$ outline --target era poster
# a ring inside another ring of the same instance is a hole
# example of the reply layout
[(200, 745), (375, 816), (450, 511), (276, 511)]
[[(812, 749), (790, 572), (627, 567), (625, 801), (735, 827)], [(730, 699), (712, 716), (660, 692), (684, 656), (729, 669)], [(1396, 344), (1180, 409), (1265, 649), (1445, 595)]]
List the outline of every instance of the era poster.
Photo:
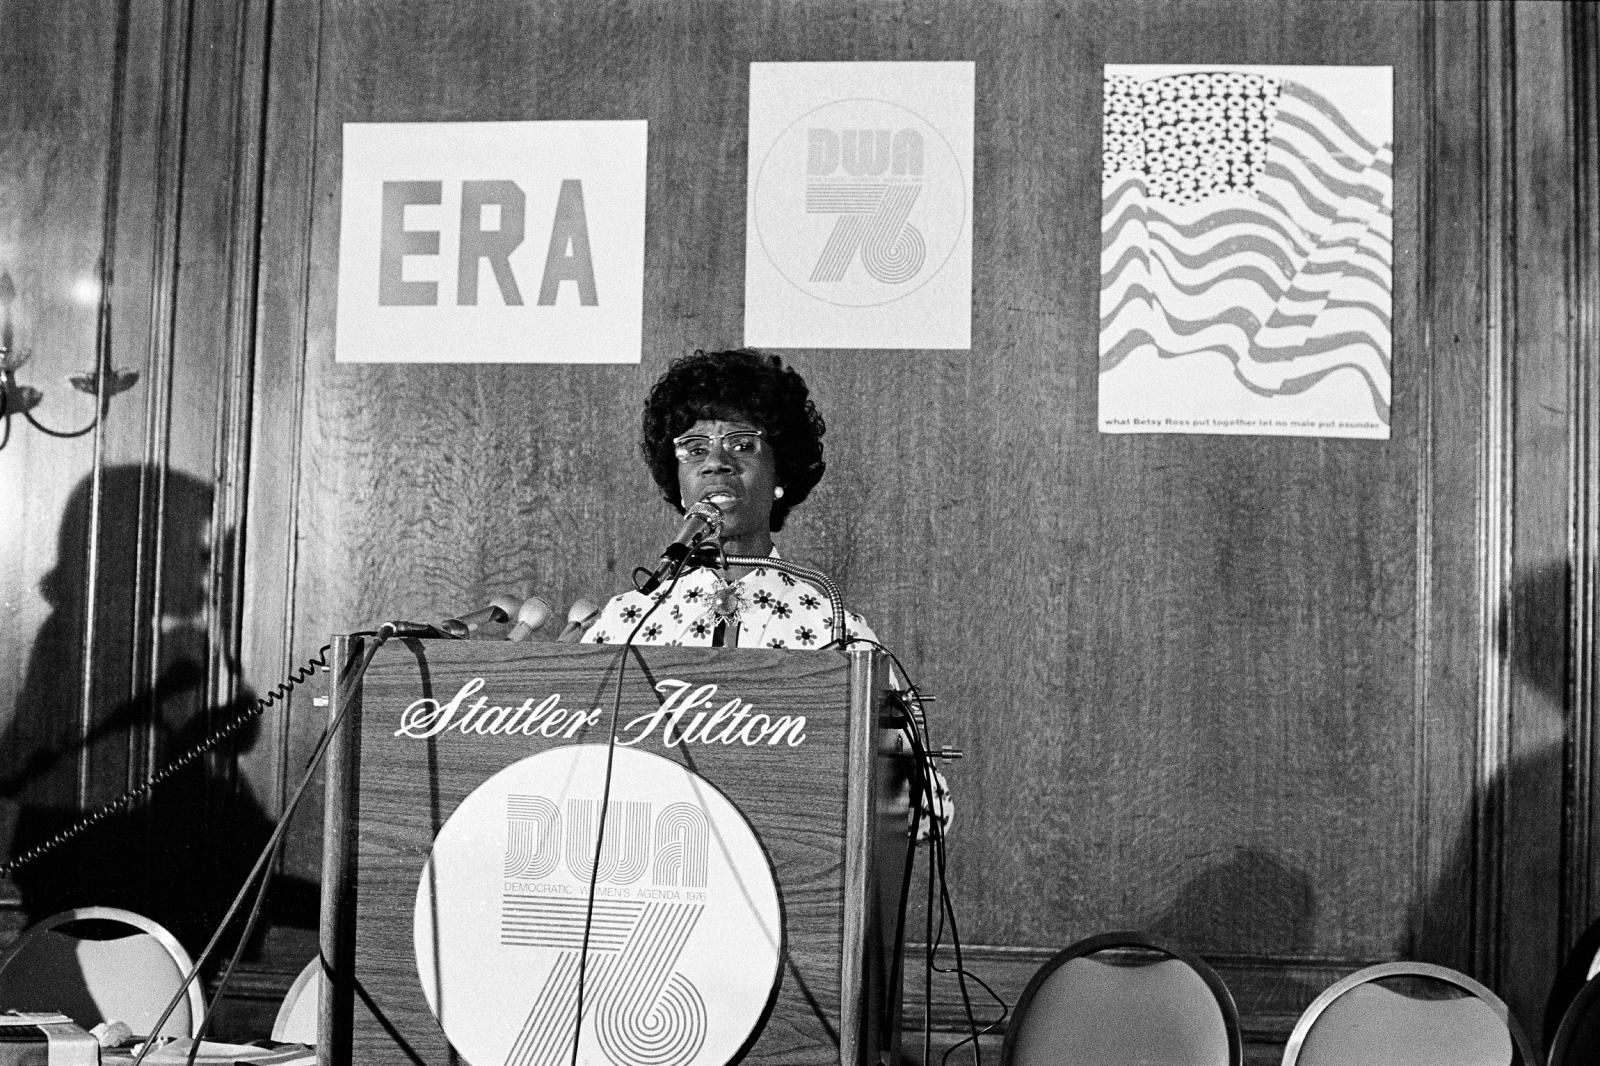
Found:
[(646, 121), (348, 123), (344, 125), (335, 355), (336, 362), (577, 363), (638, 363), (641, 359), (646, 185)]
[(1393, 197), (1392, 68), (1385, 67), (1106, 66), (1104, 82), (1099, 427), (1105, 433), (1214, 433), (1387, 439), (1390, 435), (1392, 383)]

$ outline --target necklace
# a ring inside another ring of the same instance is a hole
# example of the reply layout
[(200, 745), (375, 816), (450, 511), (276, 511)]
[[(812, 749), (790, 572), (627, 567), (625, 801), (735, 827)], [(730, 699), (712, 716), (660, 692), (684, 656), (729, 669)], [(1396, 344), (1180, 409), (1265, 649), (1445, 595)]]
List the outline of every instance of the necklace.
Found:
[(729, 583), (720, 573), (714, 575), (714, 583), (709, 593), (709, 608), (712, 615), (718, 623), (733, 624), (739, 621), (741, 608), (743, 604), (742, 590), (738, 583)]

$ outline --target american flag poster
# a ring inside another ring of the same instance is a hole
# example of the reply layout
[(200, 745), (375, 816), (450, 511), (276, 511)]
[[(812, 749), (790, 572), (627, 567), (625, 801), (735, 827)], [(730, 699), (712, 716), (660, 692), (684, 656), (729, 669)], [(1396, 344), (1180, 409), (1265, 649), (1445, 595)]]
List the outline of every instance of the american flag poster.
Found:
[(1389, 439), (1392, 383), (1393, 149), (1392, 67), (1202, 67), (1107, 65), (1104, 78), (1099, 420), (1101, 432), (1246, 434)]

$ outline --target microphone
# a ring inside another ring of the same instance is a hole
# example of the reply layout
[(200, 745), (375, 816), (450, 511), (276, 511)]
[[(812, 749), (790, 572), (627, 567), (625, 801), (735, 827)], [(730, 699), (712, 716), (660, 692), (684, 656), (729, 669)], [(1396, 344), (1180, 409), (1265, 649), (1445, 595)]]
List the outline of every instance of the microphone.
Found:
[(522, 641), (527, 639), (533, 632), (546, 624), (553, 612), (549, 602), (536, 595), (528, 598), (517, 611), (515, 624), (505, 638), (510, 641)]
[(686, 511), (677, 536), (663, 551), (661, 559), (669, 563), (681, 562), (699, 542), (708, 535), (716, 535), (722, 528), (724, 516), (719, 507), (708, 499), (702, 499)]
[(522, 608), (523, 602), (515, 597), (501, 594), (491, 597), (487, 606), (458, 617), (447, 619), (441, 623), (439, 628), (452, 637), (465, 638), (484, 624), (489, 622), (500, 623), (508, 622)]
[(638, 590), (642, 593), (652, 592), (658, 587), (665, 575), (680, 566), (699, 542), (709, 535), (713, 536), (720, 532), (724, 518), (722, 511), (708, 499), (703, 499), (686, 510), (676, 538), (661, 553), (661, 562)]
[(567, 623), (558, 637), (558, 642), (575, 642), (579, 640), (600, 614), (600, 608), (586, 598), (580, 598), (571, 605), (567, 614)]

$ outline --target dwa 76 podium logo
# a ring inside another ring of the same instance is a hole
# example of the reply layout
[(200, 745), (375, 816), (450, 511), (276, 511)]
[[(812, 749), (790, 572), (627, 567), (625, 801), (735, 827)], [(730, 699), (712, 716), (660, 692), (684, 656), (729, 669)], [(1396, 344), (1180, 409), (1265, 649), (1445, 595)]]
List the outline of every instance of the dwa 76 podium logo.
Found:
[(776, 881), (752, 827), (726, 797), (688, 769), (653, 753), (618, 747), (607, 790), (606, 744), (558, 746), (502, 768), (463, 800), (439, 832), (419, 884), (412, 932), (423, 993), (452, 1046), (474, 1066), (721, 1066), (734, 1058), (760, 1025), (777, 978), (782, 933)]

